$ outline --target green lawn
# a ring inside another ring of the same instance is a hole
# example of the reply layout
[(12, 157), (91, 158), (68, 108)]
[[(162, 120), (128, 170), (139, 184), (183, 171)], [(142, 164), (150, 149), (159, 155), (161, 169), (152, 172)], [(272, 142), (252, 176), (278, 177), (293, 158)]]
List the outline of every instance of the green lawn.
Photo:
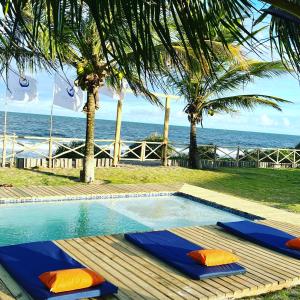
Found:
[[(251, 169), (225, 168), (213, 171), (197, 170), (192, 170), (184, 168), (142, 167), (126, 167), (122, 168), (109, 168), (97, 169), (96, 175), (96, 179), (105, 183), (171, 183), (184, 182), (210, 189), (255, 200), (273, 206), (297, 212), (300, 212), (300, 170), (294, 169), (279, 170), (267, 169)], [(51, 171), (44, 169), (29, 170), (11, 169), (0, 169), (0, 183), (9, 183), (15, 186), (44, 185), (61, 185), (80, 184), (77, 180), (79, 176), (79, 170), (59, 170)]]
[(300, 298), (300, 287), (296, 287), (292, 289), (287, 289), (277, 292), (272, 293), (265, 295), (261, 295), (261, 296), (246, 298), (249, 300), (299, 300)]
[[(296, 170), (288, 169), (284, 170), (262, 169), (250, 169), (226, 168), (213, 171), (197, 170), (192, 170), (183, 168), (143, 167), (127, 167), (125, 168), (109, 168), (97, 169), (96, 174), (96, 179), (104, 184), (113, 183), (187, 183), (222, 192), (255, 200), (273, 206), (297, 212), (300, 212), (300, 170)], [(50, 171), (45, 169), (26, 170), (12, 169), (0, 169), (0, 184), (11, 184), (15, 186), (46, 185), (69, 185), (78, 184), (79, 170), (55, 170)], [(253, 300), (271, 300), (300, 299), (300, 286), (293, 289), (285, 290), (279, 292), (249, 299)]]

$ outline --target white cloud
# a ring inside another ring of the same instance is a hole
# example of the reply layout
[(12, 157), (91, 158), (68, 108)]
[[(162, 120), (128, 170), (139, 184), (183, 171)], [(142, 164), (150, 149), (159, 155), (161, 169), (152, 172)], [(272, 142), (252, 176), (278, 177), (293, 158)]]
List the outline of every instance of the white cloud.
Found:
[(266, 114), (262, 114), (260, 117), (260, 122), (262, 126), (268, 126), (266, 127), (276, 126), (277, 124), (277, 122)]
[(286, 127), (290, 127), (291, 124), (288, 118), (283, 118), (282, 122), (283, 120), (283, 125)]

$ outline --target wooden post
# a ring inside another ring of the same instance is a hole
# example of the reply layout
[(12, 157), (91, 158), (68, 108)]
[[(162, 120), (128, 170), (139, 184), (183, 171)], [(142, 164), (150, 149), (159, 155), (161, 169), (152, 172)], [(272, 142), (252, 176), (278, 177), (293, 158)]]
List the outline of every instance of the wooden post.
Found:
[(240, 154), (240, 148), (238, 145), (237, 149), (236, 158), (236, 167), (239, 167), (239, 162), (240, 156), (239, 158)]
[(168, 144), (169, 128), (170, 110), (170, 96), (168, 96), (166, 97), (165, 106), (164, 127), (163, 138), (163, 143), (162, 148), (163, 146), (162, 153), (162, 164), (163, 166), (167, 166), (168, 162)]
[(215, 145), (214, 148), (214, 154), (213, 167), (216, 168), (217, 156), (217, 145)]
[(53, 143), (52, 136), (50, 136), (49, 141), (49, 145), (48, 156), (49, 162), (48, 164), (48, 168), (53, 168), (53, 162), (52, 153)]
[[(1, 165), (4, 169), (6, 166), (6, 153), (7, 135), (6, 137), (7, 133), (7, 107), (5, 107), (4, 118), (4, 123), (3, 136), (3, 140), (2, 157), (2, 165)], [(7, 105), (6, 103), (5, 105)]]
[(6, 133), (4, 133), (3, 138), (3, 142), (2, 157), (2, 167), (5, 168), (6, 166), (6, 152), (7, 138)]
[[(49, 138), (49, 143), (48, 158), (49, 162), (48, 163), (48, 168), (53, 168), (53, 157), (52, 159), (53, 144), (52, 138), (53, 132), (53, 118), (54, 102), (52, 102), (51, 110), (50, 121)], [(54, 91), (52, 92), (54, 93)], [(54, 98), (54, 94), (53, 95)]]
[(121, 146), (121, 132), (122, 114), (122, 107), (123, 103), (122, 99), (119, 99), (118, 101), (117, 110), (116, 123), (115, 134), (114, 153), (113, 166), (115, 167), (118, 165), (120, 156)]
[(14, 132), (13, 136), (12, 145), (12, 149), (11, 160), (10, 167), (16, 166), (15, 165), (15, 149), (16, 139), (16, 135)]
[(143, 141), (141, 145), (141, 154), (140, 161), (145, 161), (146, 159), (146, 141)]
[(278, 148), (277, 152), (276, 161), (276, 167), (279, 167), (279, 161), (280, 151)]

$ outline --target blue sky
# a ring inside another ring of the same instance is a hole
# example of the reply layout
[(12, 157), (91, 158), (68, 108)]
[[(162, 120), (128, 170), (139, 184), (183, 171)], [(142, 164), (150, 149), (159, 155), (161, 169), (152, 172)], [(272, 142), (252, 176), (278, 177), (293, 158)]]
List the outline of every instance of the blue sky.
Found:
[[(271, 95), (284, 98), (295, 103), (282, 105), (282, 112), (277, 111), (260, 107), (253, 111), (242, 112), (232, 115), (219, 114), (212, 117), (207, 117), (204, 122), (204, 126), (208, 128), (214, 128), (236, 130), (266, 132), (300, 135), (300, 124), (299, 120), (300, 104), (300, 89), (299, 82), (290, 75), (285, 75), (271, 80), (262, 79), (250, 84), (243, 90), (236, 91), (236, 94), (241, 93), (255, 93)], [(159, 108), (152, 105), (143, 98), (127, 94), (124, 102), (123, 111), (123, 120), (128, 121), (163, 124), (163, 111)], [(49, 115), (52, 103), (53, 85), (53, 75), (41, 72), (35, 75), (38, 83), (39, 102), (32, 104), (20, 104), (16, 102), (8, 104), (8, 111), (29, 113), (33, 113)], [(185, 104), (184, 99), (172, 100), (171, 111), (171, 124), (176, 125), (188, 125), (187, 119), (182, 111)], [(102, 96), (101, 103), (101, 107), (96, 116), (99, 119), (105, 119), (114, 120), (116, 109), (116, 101)], [(67, 116), (84, 117), (84, 113), (71, 111), (55, 106), (53, 114)], [(2, 82), (0, 85), (1, 105), (4, 106), (5, 86)]]

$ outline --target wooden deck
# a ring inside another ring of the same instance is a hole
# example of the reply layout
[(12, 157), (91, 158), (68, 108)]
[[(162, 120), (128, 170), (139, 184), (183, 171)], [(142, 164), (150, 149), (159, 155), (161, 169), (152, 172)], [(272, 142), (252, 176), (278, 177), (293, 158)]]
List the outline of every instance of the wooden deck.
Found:
[(45, 198), (50, 199), (77, 196), (87, 197), (96, 195), (119, 194), (138, 193), (136, 194), (145, 193), (172, 192), (178, 192), (183, 184), (110, 184), (93, 184), (89, 185), (79, 184), (78, 185), (62, 186), (41, 186), (19, 187), (0, 187), (0, 201), (6, 201), (13, 200), (20, 201), (33, 200), (36, 198)]
[[(171, 231), (191, 241), (208, 248), (218, 248), (234, 251), (241, 259), (241, 264), (247, 268), (247, 274), (211, 279), (202, 281), (192, 280), (143, 251), (124, 240), (123, 235), (79, 238), (57, 241), (58, 245), (72, 256), (87, 266), (99, 272), (120, 288), (118, 295), (105, 299), (143, 299), (147, 300), (158, 299), (233, 299), (265, 293), (300, 284), (300, 261), (277, 253), (235, 237), (214, 226), (196, 227), (178, 228)], [(261, 222), (287, 231), (300, 237), (300, 227), (276, 221), (265, 220)], [(6, 285), (11, 287), (12, 296), (7, 290), (0, 295), (0, 300), (13, 299), (28, 299), (21, 291), (12, 286), (10, 281)]]

